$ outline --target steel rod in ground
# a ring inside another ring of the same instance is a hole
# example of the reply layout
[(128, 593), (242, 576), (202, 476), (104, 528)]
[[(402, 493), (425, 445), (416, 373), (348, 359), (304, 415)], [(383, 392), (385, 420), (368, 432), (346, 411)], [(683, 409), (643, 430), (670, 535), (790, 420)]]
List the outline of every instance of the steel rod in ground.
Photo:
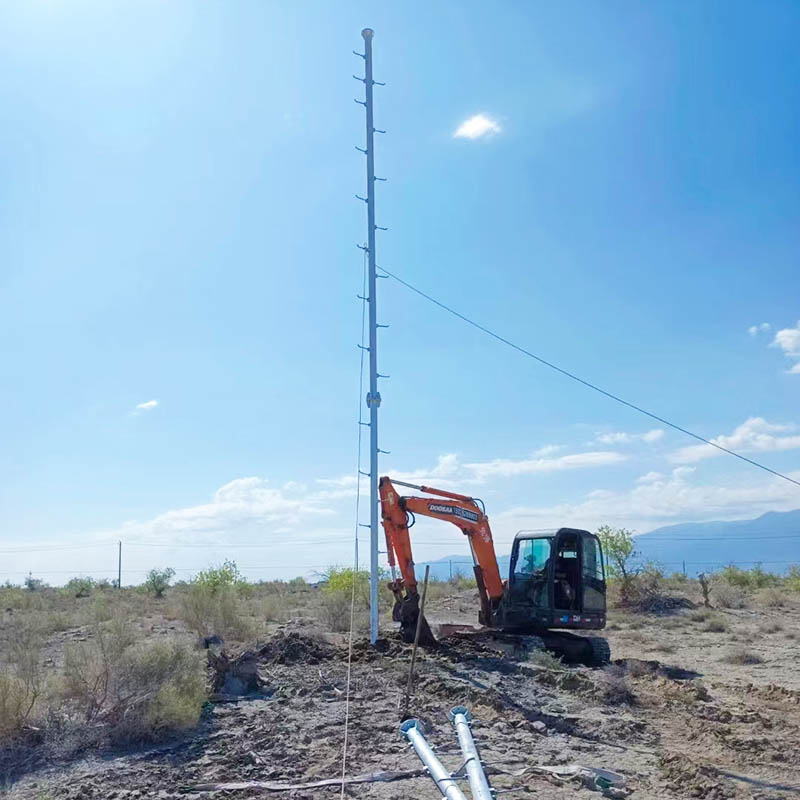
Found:
[(436, 756), (424, 737), (417, 720), (411, 719), (404, 722), (400, 728), (400, 732), (412, 745), (434, 781), (445, 800), (466, 800), (465, 796), (452, 777)]
[(465, 763), (465, 767), (472, 795), (474, 800), (493, 800), (493, 796), (472, 735), (470, 724), (472, 718), (469, 711), (464, 706), (456, 706), (451, 711), (449, 715), (455, 727)]
[(425, 602), (429, 578), (430, 565), (426, 565), (423, 587), (416, 627), (409, 673), (407, 684), (402, 716), (401, 719), (406, 719), (408, 713), (408, 709), (413, 688), (413, 680), (416, 657), (424, 615)]

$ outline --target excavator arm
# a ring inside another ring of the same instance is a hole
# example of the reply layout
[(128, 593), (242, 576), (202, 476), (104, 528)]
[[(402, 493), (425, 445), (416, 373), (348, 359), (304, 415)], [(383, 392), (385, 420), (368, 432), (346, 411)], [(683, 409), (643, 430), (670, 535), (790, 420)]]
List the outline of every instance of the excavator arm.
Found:
[[(488, 519), (480, 502), (471, 497), (442, 490), (392, 480), (388, 477), (381, 477), (379, 484), (382, 517), (390, 566), (399, 568), (401, 575), (389, 584), (396, 597), (394, 617), (401, 622), (401, 628), (406, 636), (418, 617), (418, 593), (408, 525), (415, 515), (421, 515), (448, 522), (457, 526), (468, 539), (473, 558), (475, 575), (480, 597), (483, 624), (491, 625), (492, 615), (503, 595), (503, 583), (500, 575)], [(411, 488), (437, 497), (401, 496), (394, 485)], [(426, 622), (424, 638), (433, 638)]]

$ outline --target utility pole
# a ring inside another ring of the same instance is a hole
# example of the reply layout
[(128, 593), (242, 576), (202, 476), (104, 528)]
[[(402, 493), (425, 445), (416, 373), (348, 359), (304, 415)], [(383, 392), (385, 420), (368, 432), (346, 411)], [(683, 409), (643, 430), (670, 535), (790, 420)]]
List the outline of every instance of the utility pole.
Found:
[(376, 257), (375, 232), (378, 227), (375, 222), (375, 181), (384, 179), (374, 177), (374, 136), (375, 130), (373, 116), (373, 86), (377, 83), (373, 80), (372, 41), (375, 32), (368, 27), (361, 31), (364, 42), (364, 53), (355, 53), (365, 60), (365, 78), (356, 78), (365, 84), (365, 101), (356, 101), (366, 107), (366, 149), (357, 148), (366, 154), (367, 197), (363, 199), (367, 206), (367, 252), (368, 260), (369, 348), (369, 390), (365, 400), (370, 412), (370, 587), (370, 641), (374, 644), (378, 637), (379, 588), (378, 583), (379, 560), (378, 545), (379, 540), (378, 499), (378, 456), (380, 452), (378, 441), (378, 412), (381, 400), (377, 385), (379, 375), (377, 367), (377, 330), (378, 326), (376, 318)]
[(118, 589), (122, 589), (121, 582), (121, 574), (122, 552), (122, 544), (121, 539), (118, 543)]

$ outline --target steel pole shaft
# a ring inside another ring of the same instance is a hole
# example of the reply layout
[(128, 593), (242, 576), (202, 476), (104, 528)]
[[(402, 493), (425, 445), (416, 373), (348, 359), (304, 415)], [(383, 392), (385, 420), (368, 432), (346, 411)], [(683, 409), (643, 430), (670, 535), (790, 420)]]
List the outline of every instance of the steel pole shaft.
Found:
[(434, 781), (445, 800), (466, 800), (465, 796), (454, 780), (436, 756), (430, 747), (420, 729), (417, 720), (412, 719), (403, 723), (400, 729), (401, 733), (412, 745)]
[(486, 777), (471, 731), (470, 725), (471, 717), (469, 712), (464, 706), (457, 706), (452, 709), (449, 716), (455, 727), (465, 763), (465, 767), (472, 794), (474, 800), (493, 800), (493, 796)]
[(368, 230), (367, 231), (369, 323), (369, 390), (366, 400), (370, 413), (370, 641), (374, 644), (378, 638), (379, 590), (378, 583), (379, 563), (378, 544), (379, 540), (378, 497), (378, 411), (380, 404), (380, 396), (377, 386), (377, 322), (376, 299), (375, 195), (373, 91), (372, 39), (375, 33), (366, 27), (362, 32), (365, 48), (366, 153)]

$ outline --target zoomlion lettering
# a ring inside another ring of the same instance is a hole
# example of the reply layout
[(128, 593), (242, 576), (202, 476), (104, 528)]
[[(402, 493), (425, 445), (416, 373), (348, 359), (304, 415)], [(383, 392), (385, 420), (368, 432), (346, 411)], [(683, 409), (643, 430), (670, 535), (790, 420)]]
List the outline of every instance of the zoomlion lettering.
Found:
[(478, 513), (454, 506), (435, 503), (429, 503), (428, 508), (431, 512), (443, 514), (450, 514), (473, 522), (477, 522), (479, 518)]

